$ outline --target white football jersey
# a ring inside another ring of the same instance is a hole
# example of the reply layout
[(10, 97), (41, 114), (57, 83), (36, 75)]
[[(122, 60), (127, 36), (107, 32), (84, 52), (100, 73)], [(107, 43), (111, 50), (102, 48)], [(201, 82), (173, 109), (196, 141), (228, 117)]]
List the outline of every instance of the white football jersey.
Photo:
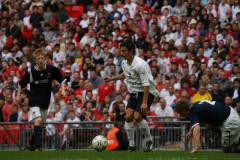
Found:
[(129, 92), (132, 93), (142, 92), (144, 91), (143, 88), (145, 86), (149, 86), (149, 93), (153, 94), (155, 96), (159, 96), (159, 92), (157, 90), (155, 86), (155, 81), (154, 83), (153, 77), (151, 72), (150, 67), (147, 62), (140, 58), (141, 57), (134, 56), (134, 58), (131, 65), (129, 65), (127, 64), (127, 60), (123, 60), (121, 67), (125, 76), (125, 82), (127, 86)]

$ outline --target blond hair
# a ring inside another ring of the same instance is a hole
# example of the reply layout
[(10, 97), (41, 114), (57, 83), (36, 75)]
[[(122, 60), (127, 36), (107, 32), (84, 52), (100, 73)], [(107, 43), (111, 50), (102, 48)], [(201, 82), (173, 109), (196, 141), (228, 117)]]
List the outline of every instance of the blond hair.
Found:
[(37, 56), (41, 55), (45, 56), (45, 51), (43, 49), (39, 48), (37, 49), (33, 52), (33, 57), (35, 60)]

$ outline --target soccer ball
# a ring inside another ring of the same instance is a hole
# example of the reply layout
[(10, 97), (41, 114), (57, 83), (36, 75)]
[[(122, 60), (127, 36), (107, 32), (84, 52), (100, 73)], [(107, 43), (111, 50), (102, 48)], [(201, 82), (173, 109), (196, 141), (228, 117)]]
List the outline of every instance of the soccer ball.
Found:
[(92, 141), (92, 148), (96, 149), (95, 150), (100, 152), (101, 151), (105, 150), (105, 149), (107, 146), (107, 140), (104, 136), (100, 135), (99, 135), (95, 137), (94, 137)]

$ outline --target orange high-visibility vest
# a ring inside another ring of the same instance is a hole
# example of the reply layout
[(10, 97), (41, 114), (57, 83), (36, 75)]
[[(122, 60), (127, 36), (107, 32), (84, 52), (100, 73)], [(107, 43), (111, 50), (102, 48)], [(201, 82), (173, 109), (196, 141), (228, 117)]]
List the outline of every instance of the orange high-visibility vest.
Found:
[(110, 151), (116, 149), (119, 145), (119, 143), (117, 139), (116, 134), (119, 130), (118, 128), (114, 127), (108, 132), (107, 136), (108, 144), (106, 148), (106, 150)]

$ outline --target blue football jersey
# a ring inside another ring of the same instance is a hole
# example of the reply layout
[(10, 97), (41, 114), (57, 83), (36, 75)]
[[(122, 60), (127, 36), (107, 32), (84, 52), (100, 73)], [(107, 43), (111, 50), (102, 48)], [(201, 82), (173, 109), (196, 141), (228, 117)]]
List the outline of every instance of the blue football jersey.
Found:
[(226, 106), (226, 105), (219, 102), (213, 101), (205, 101), (205, 100), (194, 104), (191, 106), (190, 111), (189, 119), (191, 122), (192, 126), (198, 123), (206, 123), (212, 125), (219, 126), (227, 119), (230, 114), (230, 107)]

